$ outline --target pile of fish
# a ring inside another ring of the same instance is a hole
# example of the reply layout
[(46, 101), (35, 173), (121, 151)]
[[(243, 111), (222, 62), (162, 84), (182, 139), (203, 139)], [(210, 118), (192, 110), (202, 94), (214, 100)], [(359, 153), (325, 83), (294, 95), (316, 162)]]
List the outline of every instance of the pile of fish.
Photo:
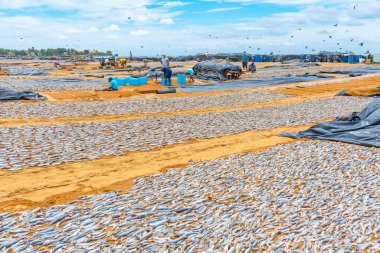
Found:
[(0, 168), (11, 170), (18, 170), (27, 167), (57, 165), (66, 162), (93, 159), (108, 155), (122, 155), (128, 151), (149, 150), (171, 144), (184, 143), (197, 138), (204, 139), (239, 133), (251, 130), (262, 130), (285, 126), (301, 125), (325, 119), (329, 117), (335, 117), (349, 114), (353, 108), (360, 110), (372, 99), (368, 98), (345, 97), (336, 97), (317, 101), (273, 107), (268, 107), (222, 112), (161, 117), (149, 117), (135, 120), (45, 125), (33, 125), (18, 127), (0, 127)]
[(10, 75), (16, 75), (20, 76), (21, 75), (30, 76), (34, 76), (47, 75), (47, 74), (44, 70), (44, 69), (32, 67), (26, 67), (24, 68), (5, 68), (1, 69), (3, 70)]
[(380, 238), (380, 153), (379, 149), (329, 142), (301, 142), (293, 144), (282, 145), (257, 154), (235, 155), (225, 159), (218, 159), (189, 166), (184, 169), (171, 169), (168, 173), (138, 179), (127, 194), (110, 193), (85, 197), (73, 202), (45, 209), (38, 208), (30, 211), (0, 214), (0, 252), (7, 252), (230, 252), (380, 252)]
[(209, 96), (187, 97), (179, 98), (157, 99), (134, 100), (124, 101), (81, 102), (59, 103), (18, 104), (4, 104), (0, 105), (0, 118), (48, 118), (71, 117), (102, 115), (111, 115), (137, 113), (150, 113), (171, 112), (178, 111), (224, 107), (239, 106), (265, 102), (270, 101), (275, 101), (289, 97), (288, 95), (277, 93), (250, 91), (236, 92)]
[(63, 78), (61, 79), (17, 79), (4, 81), (0, 81), (0, 88), (7, 88), (16, 90), (21, 91), (29, 90), (36, 91), (58, 91), (81, 90), (97, 90), (104, 89), (105, 85), (108, 82), (105, 80), (93, 80), (77, 79)]

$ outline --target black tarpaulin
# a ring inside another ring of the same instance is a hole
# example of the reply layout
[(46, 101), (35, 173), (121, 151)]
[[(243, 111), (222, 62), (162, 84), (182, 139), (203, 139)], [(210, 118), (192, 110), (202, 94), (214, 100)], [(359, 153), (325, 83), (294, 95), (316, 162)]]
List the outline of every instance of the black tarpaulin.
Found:
[(305, 131), (302, 131), (298, 133), (284, 133), (279, 136), (294, 138), (306, 138), (324, 140), (329, 140), (343, 142), (375, 147), (380, 147), (380, 98), (377, 98), (362, 111), (352, 113), (348, 118), (338, 118), (335, 120), (318, 124)]
[(46, 100), (47, 98), (37, 93), (29, 91), (23, 92), (21, 92), (9, 89), (1, 88), (0, 89), (0, 101), (4, 101), (31, 100)]

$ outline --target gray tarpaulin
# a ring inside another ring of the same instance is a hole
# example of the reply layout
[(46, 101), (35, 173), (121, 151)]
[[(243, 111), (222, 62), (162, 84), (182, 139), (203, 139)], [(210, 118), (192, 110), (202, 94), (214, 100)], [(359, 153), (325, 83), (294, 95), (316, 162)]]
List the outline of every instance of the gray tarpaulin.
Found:
[(302, 131), (298, 133), (284, 133), (279, 136), (294, 138), (305, 138), (336, 141), (357, 144), (368, 146), (380, 147), (380, 98), (377, 98), (362, 111), (359, 113), (355, 112), (346, 118), (339, 118), (335, 120), (318, 124), (305, 131)]
[(0, 89), (0, 101), (5, 101), (24, 100), (46, 100), (47, 98), (37, 93), (29, 91), (23, 92), (21, 92), (9, 89), (1, 88)]
[(198, 79), (207, 80), (226, 80), (227, 78), (227, 74), (231, 72), (235, 72), (239, 77), (241, 75), (242, 71), (240, 66), (232, 64), (226, 61), (222, 62), (207, 61), (203, 61), (203, 62), (198, 63), (193, 67), (195, 74)]

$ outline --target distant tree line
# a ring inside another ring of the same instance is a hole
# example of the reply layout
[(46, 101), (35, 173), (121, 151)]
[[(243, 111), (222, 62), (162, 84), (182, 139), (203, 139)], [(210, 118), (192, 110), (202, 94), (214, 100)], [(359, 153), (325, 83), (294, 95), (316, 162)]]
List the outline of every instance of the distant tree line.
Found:
[(100, 52), (96, 50), (83, 50), (83, 51), (71, 48), (60, 48), (36, 49), (34, 47), (24, 50), (20, 50), (10, 49), (0, 48), (0, 55), (4, 56), (8, 55), (23, 56), (33, 55), (40, 56), (54, 56), (75, 55), (100, 55), (98, 56), (107, 55), (112, 55), (112, 51), (102, 52)]

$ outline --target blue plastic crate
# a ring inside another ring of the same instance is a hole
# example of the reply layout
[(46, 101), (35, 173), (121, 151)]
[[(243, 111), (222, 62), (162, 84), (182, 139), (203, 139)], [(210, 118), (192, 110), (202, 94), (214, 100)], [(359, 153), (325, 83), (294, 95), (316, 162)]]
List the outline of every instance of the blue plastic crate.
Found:
[(140, 86), (141, 85), (139, 79), (137, 78), (130, 78), (130, 85), (133, 86)]
[(146, 77), (142, 77), (138, 78), (139, 80), (139, 84), (142, 85), (147, 85), (148, 83), (148, 81)]
[(177, 75), (177, 83), (180, 85), (185, 85), (186, 83), (186, 76), (181, 75)]

